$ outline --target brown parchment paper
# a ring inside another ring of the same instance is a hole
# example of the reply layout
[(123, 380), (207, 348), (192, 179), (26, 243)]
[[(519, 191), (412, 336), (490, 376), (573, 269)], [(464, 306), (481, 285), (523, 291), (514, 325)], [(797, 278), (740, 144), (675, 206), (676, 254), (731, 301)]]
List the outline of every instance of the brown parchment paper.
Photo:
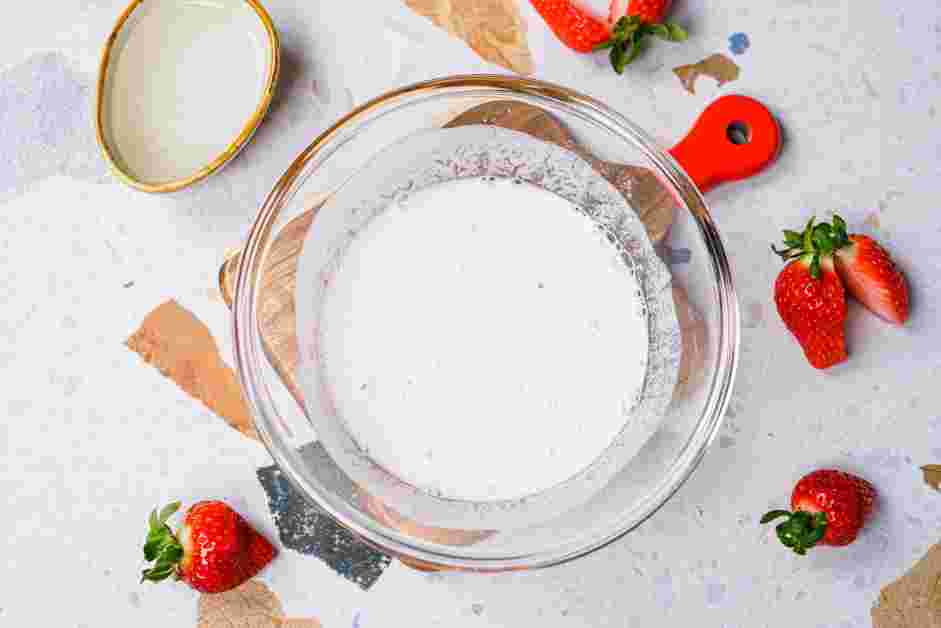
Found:
[(878, 603), (871, 611), (874, 628), (941, 628), (941, 543), (930, 548), (927, 554), (904, 575), (881, 590)]
[(321, 628), (321, 624), (316, 618), (285, 618), (280, 600), (277, 595), (263, 583), (257, 580), (251, 580), (236, 588), (222, 593), (201, 595), (199, 600), (197, 628)]
[(516, 0), (405, 0), (405, 4), (415, 12), (427, 18), (450, 34), (461, 39), (483, 59), (495, 63), (520, 74), (530, 74), (533, 70), (533, 60), (528, 45), (525, 26)]
[(210, 410), (224, 419), (231, 426), (251, 438), (258, 439), (235, 372), (221, 358), (218, 347), (207, 326), (174, 300), (170, 300), (160, 305), (146, 316), (139, 328), (126, 340), (126, 346), (174, 382), (189, 395), (199, 400)]

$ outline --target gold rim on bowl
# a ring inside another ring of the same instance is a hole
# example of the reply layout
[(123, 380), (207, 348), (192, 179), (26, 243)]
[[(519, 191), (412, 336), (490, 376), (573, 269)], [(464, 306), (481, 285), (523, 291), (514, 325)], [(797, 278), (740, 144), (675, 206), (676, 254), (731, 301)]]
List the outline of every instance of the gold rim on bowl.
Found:
[(270, 108), (280, 71), (280, 41), (273, 22), (268, 12), (258, 0), (243, 0), (255, 13), (261, 22), (267, 35), (269, 46), (268, 68), (265, 84), (259, 104), (233, 141), (218, 155), (194, 173), (183, 178), (164, 182), (149, 183), (138, 178), (120, 164), (114, 153), (114, 149), (105, 138), (103, 115), (105, 86), (112, 52), (119, 34), (135, 10), (147, 0), (132, 0), (118, 18), (105, 43), (99, 67), (96, 91), (96, 105), (95, 124), (97, 141), (112, 170), (122, 182), (141, 191), (153, 193), (164, 193), (176, 191), (206, 178), (223, 167), (241, 151), (251, 138)]

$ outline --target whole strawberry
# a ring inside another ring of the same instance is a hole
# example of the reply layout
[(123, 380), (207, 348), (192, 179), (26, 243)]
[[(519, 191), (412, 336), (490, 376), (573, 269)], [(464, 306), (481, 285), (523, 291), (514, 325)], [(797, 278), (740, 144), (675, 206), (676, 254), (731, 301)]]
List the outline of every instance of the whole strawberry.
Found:
[(847, 315), (847, 308), (845, 292), (841, 281), (835, 270), (832, 255), (832, 244), (815, 239), (816, 228), (812, 218), (802, 235), (789, 230), (785, 232), (787, 248), (777, 253), (790, 262), (779, 274), (774, 287), (774, 296), (777, 309), (782, 320), (801, 345), (810, 364), (821, 370), (847, 360), (844, 325)]
[(193, 505), (185, 514), (183, 524), (175, 535), (166, 522), (180, 508), (180, 502), (173, 502), (158, 513), (155, 509), (150, 515), (149, 530), (144, 548), (146, 561), (154, 561), (154, 566), (142, 572), (142, 581), (158, 582), (172, 576), (188, 583), (193, 589), (205, 593), (219, 593), (236, 587), (253, 577), (272, 560), (276, 552), (271, 543), (257, 532), (238, 514), (221, 501), (204, 501)]
[(762, 525), (785, 516), (784, 521), (777, 524), (776, 533), (780, 541), (800, 555), (804, 555), (808, 549), (817, 545), (844, 546), (854, 542), (873, 508), (876, 496), (875, 490), (869, 482), (852, 474), (830, 469), (815, 471), (803, 477), (794, 488), (791, 498), (792, 511), (774, 510), (767, 513), (761, 518)]

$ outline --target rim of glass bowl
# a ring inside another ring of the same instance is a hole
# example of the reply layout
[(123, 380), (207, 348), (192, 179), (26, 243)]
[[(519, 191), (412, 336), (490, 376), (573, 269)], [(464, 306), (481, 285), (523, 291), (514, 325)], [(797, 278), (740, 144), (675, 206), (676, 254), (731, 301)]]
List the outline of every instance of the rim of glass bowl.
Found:
[[(251, 227), (238, 268), (233, 313), (235, 359), (239, 376), (260, 437), (279, 468), (299, 492), (328, 513), (334, 520), (385, 552), (452, 569), (496, 571), (545, 567), (582, 557), (622, 537), (655, 513), (685, 482), (698, 465), (721, 425), (731, 392), (738, 361), (739, 313), (730, 268), (723, 244), (700, 191), (677, 162), (646, 133), (622, 115), (598, 101), (570, 89), (534, 79), (499, 75), (460, 75), (422, 82), (384, 94), (351, 111), (315, 139), (296, 159), (270, 192)], [(640, 150), (663, 179), (669, 183), (677, 201), (691, 212), (710, 256), (718, 306), (717, 359), (705, 407), (698, 424), (671, 467), (653, 491), (606, 523), (532, 553), (481, 557), (462, 552), (464, 548), (427, 543), (382, 527), (322, 487), (283, 432), (283, 424), (262, 373), (267, 366), (256, 315), (256, 280), (279, 215), (310, 174), (372, 121), (413, 104), (454, 97), (511, 97), (567, 113), (603, 129)]]

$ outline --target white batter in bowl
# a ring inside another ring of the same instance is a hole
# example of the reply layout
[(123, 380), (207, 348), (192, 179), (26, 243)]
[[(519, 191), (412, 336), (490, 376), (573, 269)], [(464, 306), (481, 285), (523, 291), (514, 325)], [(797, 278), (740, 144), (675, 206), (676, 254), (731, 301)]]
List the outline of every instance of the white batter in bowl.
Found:
[(564, 198), (517, 179), (461, 179), (419, 190), (372, 220), (351, 242), (326, 293), (321, 328), (322, 367), (339, 414), (359, 446), (390, 473), (419, 488), (444, 498), (480, 501), (517, 499), (545, 491), (585, 470), (610, 445), (630, 415), (643, 386), (648, 345), (646, 318), (636, 277), (606, 233)]
[(656, 255), (637, 216), (617, 191), (576, 154), (517, 132), (483, 125), (417, 133), (385, 149), (347, 183), (315, 217), (298, 265), (298, 331), (301, 347), (300, 377), (309, 415), (325, 447), (353, 481), (403, 514), (444, 526), (466, 525), (469, 515), (483, 528), (527, 525), (590, 499), (639, 450), (656, 429), (675, 386), (680, 336), (669, 290), (669, 274)]

